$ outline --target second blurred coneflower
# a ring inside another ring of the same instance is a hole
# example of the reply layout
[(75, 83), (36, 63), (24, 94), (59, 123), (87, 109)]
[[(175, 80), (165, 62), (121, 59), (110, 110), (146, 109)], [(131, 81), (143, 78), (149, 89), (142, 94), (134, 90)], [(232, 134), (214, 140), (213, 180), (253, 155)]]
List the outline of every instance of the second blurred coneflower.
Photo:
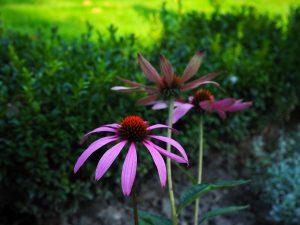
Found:
[(138, 60), (139, 64), (145, 75), (150, 81), (154, 82), (154, 85), (150, 86), (143, 85), (133, 81), (128, 80), (118, 77), (118, 79), (128, 85), (130, 87), (120, 86), (116, 86), (112, 87), (112, 90), (123, 92), (146, 92), (148, 95), (138, 100), (138, 104), (145, 105), (151, 104), (155, 101), (160, 97), (166, 100), (177, 98), (180, 96), (180, 92), (190, 90), (198, 87), (203, 84), (213, 84), (219, 86), (217, 82), (211, 81), (223, 72), (221, 71), (210, 73), (192, 81), (189, 81), (198, 71), (204, 57), (205, 51), (198, 51), (191, 59), (184, 71), (182, 76), (177, 76), (174, 71), (169, 61), (165, 56), (161, 55), (160, 58), (160, 68), (162, 75), (161, 77), (156, 69), (140, 54), (138, 54)]

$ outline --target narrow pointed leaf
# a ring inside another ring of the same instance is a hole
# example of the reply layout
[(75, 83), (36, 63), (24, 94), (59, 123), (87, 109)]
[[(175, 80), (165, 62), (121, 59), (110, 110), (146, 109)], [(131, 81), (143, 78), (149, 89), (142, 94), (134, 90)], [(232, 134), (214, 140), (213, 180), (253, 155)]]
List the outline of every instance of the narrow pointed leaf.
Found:
[(214, 183), (204, 183), (196, 185), (194, 185), (183, 192), (181, 195), (178, 208), (178, 212), (189, 205), (198, 198), (211, 191), (214, 190), (226, 188), (233, 187), (245, 184), (251, 182), (248, 180), (239, 180), (237, 181), (218, 181)]
[(152, 213), (146, 212), (148, 211), (139, 210), (138, 215), (139, 213), (139, 221), (140, 225), (172, 225), (172, 223), (169, 219), (159, 215), (156, 215)]
[(221, 208), (214, 209), (204, 214), (204, 215), (200, 220), (199, 225), (206, 221), (207, 220), (214, 217), (224, 214), (231, 213), (245, 209), (249, 207), (250, 206), (247, 205), (243, 206), (232, 206)]

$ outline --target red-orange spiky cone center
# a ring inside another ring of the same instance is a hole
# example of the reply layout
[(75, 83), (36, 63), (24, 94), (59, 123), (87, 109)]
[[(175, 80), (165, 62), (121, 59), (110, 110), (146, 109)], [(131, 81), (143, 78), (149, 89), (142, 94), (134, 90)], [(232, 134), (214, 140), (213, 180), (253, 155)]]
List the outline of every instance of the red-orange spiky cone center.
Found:
[(201, 101), (210, 100), (214, 97), (213, 96), (209, 90), (203, 89), (198, 90), (194, 95), (193, 98), (192, 103), (194, 106), (199, 107), (199, 104)]
[(147, 133), (147, 127), (148, 127), (144, 120), (137, 116), (128, 116), (122, 120), (120, 124), (121, 126), (122, 127), (118, 128), (118, 134), (120, 138), (124, 140), (128, 140), (134, 142), (141, 142), (146, 139)]

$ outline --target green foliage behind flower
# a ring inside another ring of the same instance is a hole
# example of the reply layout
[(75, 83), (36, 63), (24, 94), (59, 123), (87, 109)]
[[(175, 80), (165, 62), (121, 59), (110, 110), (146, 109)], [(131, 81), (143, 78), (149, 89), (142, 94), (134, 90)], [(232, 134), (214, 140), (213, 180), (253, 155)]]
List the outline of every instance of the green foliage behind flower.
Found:
[[(137, 64), (137, 53), (142, 51), (158, 69), (158, 54), (163, 53), (169, 58), (179, 74), (195, 51), (204, 48), (209, 48), (199, 75), (218, 70), (226, 70), (227, 74), (220, 78), (220, 82), (232, 97), (254, 101), (254, 108), (231, 116), (224, 123), (215, 115), (209, 115), (206, 147), (229, 151), (234, 145), (253, 132), (258, 131), (271, 121), (286, 118), (298, 103), (300, 81), (298, 69), (300, 50), (298, 39), (300, 10), (294, 10), (286, 29), (278, 27), (279, 19), (273, 19), (260, 15), (248, 8), (231, 14), (221, 14), (217, 12), (208, 17), (203, 14), (193, 13), (177, 18), (163, 10), (161, 15), (165, 34), (159, 42), (147, 49), (132, 36), (117, 36), (114, 27), (109, 28), (109, 37), (99, 33), (97, 41), (91, 41), (90, 37), (94, 31), (89, 25), (88, 31), (80, 38), (65, 42), (54, 28), (51, 32), (51, 39), (46, 38), (41, 32), (31, 36), (0, 29), (0, 135), (0, 179), (3, 196), (0, 214), (16, 212), (7, 219), (6, 223), (21, 213), (32, 216), (36, 219), (50, 218), (58, 214), (64, 216), (75, 211), (78, 202), (96, 197), (102, 198), (108, 195), (107, 186), (114, 187), (120, 182), (115, 174), (121, 170), (121, 165), (114, 164), (115, 171), (109, 172), (105, 177), (109, 182), (93, 183), (93, 171), (96, 166), (100, 151), (92, 156), (94, 163), (88, 162), (75, 179), (72, 171), (76, 159), (84, 148), (79, 148), (78, 143), (83, 133), (101, 124), (120, 119), (129, 114), (137, 114), (152, 122), (165, 122), (164, 112), (150, 111), (136, 106), (135, 102), (140, 95), (136, 94), (125, 95), (111, 91), (110, 88), (119, 82), (113, 78), (117, 75), (141, 82), (145, 80)], [(183, 146), (188, 146), (191, 155), (196, 146), (189, 144), (197, 129), (186, 120), (178, 124), (182, 134), (175, 138), (180, 140)], [(139, 159), (144, 161), (137, 174), (144, 175), (149, 169), (154, 170), (150, 160), (147, 161), (143, 151), (138, 151)], [(218, 94), (223, 95), (218, 89), (212, 89)]]

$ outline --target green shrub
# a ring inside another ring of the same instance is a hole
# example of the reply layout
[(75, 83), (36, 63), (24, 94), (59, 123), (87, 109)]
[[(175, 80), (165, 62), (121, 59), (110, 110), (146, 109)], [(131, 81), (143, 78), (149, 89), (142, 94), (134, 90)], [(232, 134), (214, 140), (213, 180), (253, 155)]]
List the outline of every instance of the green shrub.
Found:
[(300, 128), (293, 135), (281, 135), (276, 150), (271, 153), (271, 154), (264, 150), (264, 144), (262, 140), (258, 138), (254, 143), (257, 163), (256, 168), (256, 175), (253, 184), (260, 196), (261, 201), (261, 205), (268, 205), (268, 212), (265, 219), (269, 221), (287, 225), (298, 224), (300, 223), (300, 205), (299, 201), (300, 197), (300, 159), (299, 150), (300, 146), (298, 142), (300, 135)]
[(0, 71), (1, 101), (2, 108), (0, 117), (1, 131), (0, 174), (1, 188), (6, 197), (2, 200), (3, 209), (32, 215), (41, 220), (59, 215), (67, 215), (75, 211), (79, 201), (90, 199), (98, 196), (102, 198), (109, 193), (104, 185), (119, 183), (118, 179), (109, 172), (102, 184), (92, 182), (93, 174), (99, 154), (91, 157), (94, 163), (87, 163), (77, 176), (73, 176), (73, 166), (83, 148), (78, 145), (80, 139), (83, 134), (99, 125), (116, 121), (120, 121), (122, 117), (132, 113), (144, 115), (141, 108), (135, 106), (136, 96), (130, 95), (122, 96), (109, 90), (115, 83), (114, 76), (125, 74), (134, 77), (138, 70), (136, 63), (136, 51), (137, 45), (133, 36), (123, 37), (116, 37), (114, 28), (110, 28), (110, 37), (104, 38), (100, 33), (98, 42), (94, 43), (90, 39), (91, 29), (79, 39), (69, 43), (63, 42), (54, 28), (51, 40), (45, 40), (42, 34), (31, 36), (10, 32), (4, 34), (0, 37), (1, 53)]
[[(195, 51), (202, 48), (209, 49), (201, 70), (200, 74), (221, 69), (227, 70), (228, 74), (218, 79), (228, 92), (228, 96), (254, 101), (254, 107), (246, 112), (236, 113), (223, 122), (214, 115), (209, 115), (206, 124), (206, 140), (209, 147), (232, 152), (233, 145), (273, 120), (277, 120), (292, 110), (298, 102), (296, 97), (299, 92), (299, 72), (295, 63), (299, 62), (300, 49), (297, 40), (300, 10), (295, 10), (289, 21), (286, 30), (277, 25), (281, 20), (258, 15), (253, 10), (245, 9), (232, 14), (221, 14), (217, 12), (210, 17), (195, 13), (180, 16), (180, 20), (162, 10), (162, 23), (165, 28), (163, 38), (152, 46), (145, 48), (131, 35), (119, 37), (114, 27), (110, 27), (109, 37), (97, 32), (98, 41), (92, 41), (91, 36), (96, 34), (91, 27), (78, 39), (66, 42), (59, 35), (57, 29), (52, 30), (51, 39), (45, 39), (42, 32), (32, 35), (26, 35), (0, 29), (0, 102), (1, 106), (0, 115), (0, 157), (1, 207), (1, 217), (5, 224), (10, 224), (21, 215), (31, 221), (40, 221), (60, 215), (64, 217), (76, 211), (79, 202), (93, 199), (97, 197), (104, 198), (110, 194), (111, 187), (119, 188), (121, 165), (115, 165), (99, 183), (92, 182), (94, 170), (101, 151), (94, 154), (89, 162), (75, 177), (72, 172), (74, 163), (84, 147), (80, 147), (78, 143), (82, 134), (101, 124), (117, 121), (129, 114), (137, 114), (152, 122), (165, 122), (165, 115), (164, 111), (154, 112), (143, 107), (138, 107), (134, 104), (140, 94), (123, 94), (112, 92), (110, 88), (119, 83), (113, 78), (117, 75), (142, 82), (146, 81), (137, 65), (136, 56), (137, 52), (143, 52), (158, 69), (158, 54), (162, 53), (167, 56), (180, 74)], [(185, 123), (190, 120), (186, 118), (176, 125), (182, 131), (178, 138), (188, 150), (190, 155), (195, 146), (191, 140), (196, 132), (191, 123)], [(151, 161), (146, 158), (146, 151), (140, 151), (138, 174), (143, 175), (150, 169), (154, 169)], [(197, 117), (191, 117), (192, 123)], [(290, 42), (293, 48), (289, 50)]]

